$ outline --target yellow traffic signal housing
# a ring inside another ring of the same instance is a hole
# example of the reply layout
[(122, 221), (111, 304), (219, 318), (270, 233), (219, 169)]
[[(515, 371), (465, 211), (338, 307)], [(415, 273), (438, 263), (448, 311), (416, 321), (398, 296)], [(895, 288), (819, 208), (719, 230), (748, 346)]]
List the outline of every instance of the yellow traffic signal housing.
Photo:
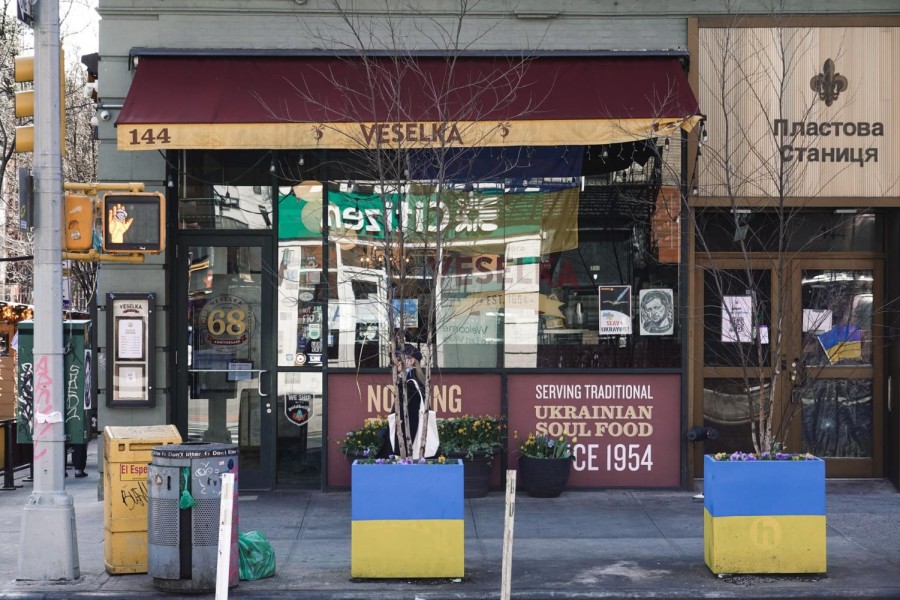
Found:
[(95, 219), (95, 211), (93, 199), (85, 195), (73, 194), (66, 194), (65, 198), (63, 232), (63, 246), (66, 251), (73, 252), (80, 252), (92, 249), (93, 229)]
[[(16, 83), (34, 83), (34, 56), (20, 56), (15, 57), (14, 68), (14, 78)], [(15, 117), (20, 118), (34, 118), (34, 89), (15, 92)], [(16, 126), (15, 152), (34, 152), (34, 125)], [(65, 79), (64, 56), (61, 50), (60, 55), (60, 108), (61, 130), (60, 134), (61, 146), (61, 153), (65, 156)]]
[(110, 193), (103, 195), (101, 208), (102, 216), (103, 251), (111, 253), (161, 253), (165, 248), (165, 196), (160, 193)]

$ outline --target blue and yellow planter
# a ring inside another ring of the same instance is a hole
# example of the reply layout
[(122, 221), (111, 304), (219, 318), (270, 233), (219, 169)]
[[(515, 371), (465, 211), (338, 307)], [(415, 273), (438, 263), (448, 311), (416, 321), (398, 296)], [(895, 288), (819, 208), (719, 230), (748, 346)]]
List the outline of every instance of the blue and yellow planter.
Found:
[(351, 467), (352, 476), (351, 499), (352, 503), (351, 576), (359, 578), (456, 578), (464, 576), (464, 476), (462, 463), (438, 465), (360, 464), (356, 460)]
[(798, 461), (717, 461), (707, 454), (704, 459), (704, 544), (705, 562), (713, 573), (825, 573), (826, 567), (825, 466), (821, 459)]

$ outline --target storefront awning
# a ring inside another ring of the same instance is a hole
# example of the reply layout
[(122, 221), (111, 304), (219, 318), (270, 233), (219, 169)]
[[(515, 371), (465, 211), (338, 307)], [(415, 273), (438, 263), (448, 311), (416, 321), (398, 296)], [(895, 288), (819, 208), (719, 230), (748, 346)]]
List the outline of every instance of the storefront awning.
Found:
[(127, 97), (116, 124), (119, 150), (201, 149), (316, 149), (592, 145), (628, 142), (690, 130), (700, 119), (698, 105), (676, 57), (462, 57), (451, 65), (447, 58), (421, 57), (415, 59), (269, 56), (141, 56)]

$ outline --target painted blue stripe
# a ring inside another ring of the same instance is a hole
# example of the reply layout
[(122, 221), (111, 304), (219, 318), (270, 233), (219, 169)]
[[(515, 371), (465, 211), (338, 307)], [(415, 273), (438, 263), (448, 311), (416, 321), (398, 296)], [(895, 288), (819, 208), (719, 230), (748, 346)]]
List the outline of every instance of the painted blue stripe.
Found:
[(459, 462), (453, 465), (399, 465), (393, 464), (371, 465), (354, 464), (352, 468), (351, 497), (351, 507), (352, 520), (415, 520), (464, 519), (463, 465)]
[(717, 461), (707, 454), (704, 459), (704, 505), (712, 517), (734, 516), (789, 515), (825, 515), (825, 463), (820, 459), (805, 461), (751, 461), (743, 462)]

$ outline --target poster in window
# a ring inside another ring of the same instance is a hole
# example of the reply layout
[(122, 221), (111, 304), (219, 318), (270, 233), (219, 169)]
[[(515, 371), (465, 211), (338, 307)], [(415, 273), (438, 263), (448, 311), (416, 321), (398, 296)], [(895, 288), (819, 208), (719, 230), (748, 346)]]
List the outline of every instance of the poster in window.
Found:
[(144, 318), (118, 317), (116, 320), (116, 333), (117, 337), (116, 356), (116, 360), (144, 360)]
[(143, 365), (136, 365), (118, 364), (116, 367), (116, 398), (123, 400), (131, 400), (138, 401), (147, 399), (147, 387), (145, 377), (145, 369)]
[(646, 289), (639, 292), (640, 335), (645, 336), (653, 336), (672, 335), (674, 331), (674, 295), (672, 289)]
[(299, 427), (307, 425), (311, 416), (311, 406), (313, 398), (313, 394), (309, 393), (302, 393), (298, 394), (287, 394), (282, 397), (285, 416), (290, 423)]
[(833, 314), (831, 310), (825, 309), (820, 310), (803, 308), (802, 313), (802, 332), (821, 333), (826, 332), (831, 330), (833, 326)]
[(392, 303), (394, 326), (398, 328), (402, 327), (407, 329), (418, 327), (418, 299), (394, 299)]
[(721, 341), (726, 343), (731, 342), (751, 342), (753, 338), (752, 311), (752, 296), (723, 296), (722, 308)]
[(611, 286), (599, 286), (599, 293), (600, 314), (599, 335), (630, 335), (632, 331), (632, 312), (631, 299), (632, 287), (628, 285), (615, 285)]

